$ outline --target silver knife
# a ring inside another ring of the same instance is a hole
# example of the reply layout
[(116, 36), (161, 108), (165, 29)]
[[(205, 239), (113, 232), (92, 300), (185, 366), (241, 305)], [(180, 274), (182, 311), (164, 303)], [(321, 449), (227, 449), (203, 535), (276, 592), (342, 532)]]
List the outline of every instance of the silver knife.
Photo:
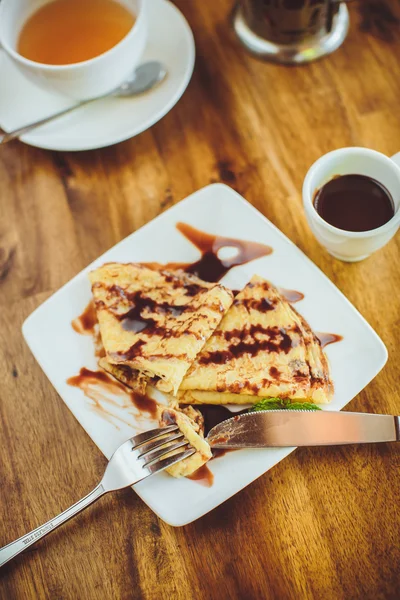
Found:
[(213, 448), (276, 447), (331, 445), (400, 441), (400, 417), (396, 416), (362, 413), (295, 410), (268, 410), (240, 414), (222, 422), (211, 429), (206, 439)]

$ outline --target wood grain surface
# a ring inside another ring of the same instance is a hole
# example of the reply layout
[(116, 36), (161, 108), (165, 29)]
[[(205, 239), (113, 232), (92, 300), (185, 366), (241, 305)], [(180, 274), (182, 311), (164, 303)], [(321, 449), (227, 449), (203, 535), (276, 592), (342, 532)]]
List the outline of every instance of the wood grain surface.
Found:
[[(195, 190), (211, 182), (222, 181), (239, 191), (305, 252), (350, 299), (381, 336), (389, 351), (389, 362), (372, 383), (347, 406), (349, 410), (400, 414), (399, 376), (400, 298), (400, 236), (361, 264), (345, 264), (331, 258), (312, 237), (302, 211), (300, 190), (307, 169), (322, 153), (347, 145), (368, 146), (389, 155), (400, 150), (400, 3), (396, 0), (385, 3), (367, 0), (351, 5), (351, 31), (344, 45), (333, 55), (306, 67), (287, 68), (260, 62), (243, 51), (229, 28), (230, 0), (209, 2), (177, 0), (177, 4), (190, 23), (196, 39), (197, 57), (193, 78), (181, 101), (162, 121), (134, 139), (106, 149), (73, 154), (43, 151), (15, 142), (0, 148), (0, 379), (1, 493), (0, 545), (5, 544), (63, 510), (92, 489), (102, 473), (106, 461), (50, 385), (23, 340), (20, 325), (35, 307), (105, 250)], [(131, 490), (108, 496), (1, 570), (0, 578), (1, 599), (195, 599), (384, 599), (398, 597), (400, 578), (400, 447), (393, 444), (358, 447), (300, 449), (239, 494), (193, 524), (175, 530), (159, 520)]]

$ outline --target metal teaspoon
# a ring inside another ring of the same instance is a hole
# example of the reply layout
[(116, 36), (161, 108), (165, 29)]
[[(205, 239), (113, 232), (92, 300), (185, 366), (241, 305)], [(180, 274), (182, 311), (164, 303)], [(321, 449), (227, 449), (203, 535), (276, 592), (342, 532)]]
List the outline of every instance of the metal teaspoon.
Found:
[(21, 127), (13, 131), (4, 134), (0, 133), (0, 145), (4, 144), (38, 127), (88, 104), (107, 97), (133, 97), (151, 89), (165, 78), (167, 74), (167, 69), (163, 64), (157, 61), (149, 61), (137, 67), (127, 79), (115, 89), (103, 95), (80, 102), (59, 112), (30, 124)]

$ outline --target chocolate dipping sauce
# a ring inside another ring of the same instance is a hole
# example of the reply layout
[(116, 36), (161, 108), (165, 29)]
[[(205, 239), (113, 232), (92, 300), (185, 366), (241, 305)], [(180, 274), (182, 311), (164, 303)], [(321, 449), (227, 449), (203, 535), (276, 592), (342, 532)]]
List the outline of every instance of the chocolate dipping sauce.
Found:
[(334, 177), (315, 193), (314, 206), (319, 215), (328, 223), (342, 230), (356, 232), (368, 231), (373, 230), (387, 223), (395, 215), (394, 204), (391, 194), (383, 184), (368, 176), (356, 174), (348, 174)]

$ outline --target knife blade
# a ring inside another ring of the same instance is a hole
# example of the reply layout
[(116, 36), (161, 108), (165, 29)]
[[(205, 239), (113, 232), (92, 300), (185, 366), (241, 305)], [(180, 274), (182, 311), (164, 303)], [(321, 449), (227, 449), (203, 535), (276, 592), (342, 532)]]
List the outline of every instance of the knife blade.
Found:
[(400, 416), (395, 416), (364, 413), (290, 410), (268, 410), (240, 414), (222, 422), (211, 429), (206, 439), (213, 448), (279, 447), (329, 445), (351, 444), (396, 441), (400, 441)]

